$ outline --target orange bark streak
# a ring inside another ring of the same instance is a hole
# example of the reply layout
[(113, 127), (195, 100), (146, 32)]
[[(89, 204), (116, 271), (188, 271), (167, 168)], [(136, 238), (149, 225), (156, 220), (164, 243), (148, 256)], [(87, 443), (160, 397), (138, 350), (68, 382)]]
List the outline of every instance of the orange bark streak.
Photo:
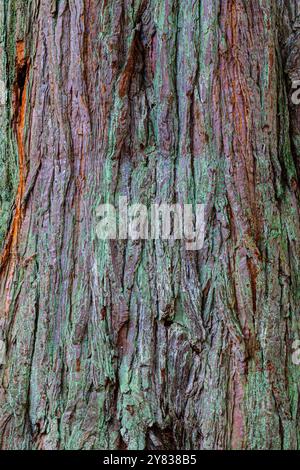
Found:
[[(8, 274), (7, 282), (8, 288), (13, 279), (16, 264), (17, 250), (17, 244), (23, 216), (22, 211), (22, 200), (25, 188), (25, 168), (26, 164), (25, 160), (24, 137), (24, 132), (26, 109), (27, 75), (26, 75), (23, 89), (20, 89), (17, 82), (15, 88), (16, 109), (15, 110), (16, 137), (18, 150), (19, 172), (19, 182), (16, 195), (15, 204), (15, 211), (9, 232), (6, 241), (4, 249), (0, 259), (0, 275), (4, 269), (8, 264), (10, 267)], [(26, 64), (25, 60), (25, 49), (23, 41), (18, 41), (16, 47), (16, 71), (20, 70)], [(7, 298), (5, 311), (8, 312), (11, 299)]]

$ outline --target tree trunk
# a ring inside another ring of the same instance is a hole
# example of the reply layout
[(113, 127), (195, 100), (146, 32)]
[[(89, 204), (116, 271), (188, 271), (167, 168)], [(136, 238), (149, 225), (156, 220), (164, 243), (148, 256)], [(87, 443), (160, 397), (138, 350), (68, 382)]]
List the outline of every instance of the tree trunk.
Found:
[[(300, 5), (298, 0), (7, 0), (0, 3), (0, 246), (0, 448), (10, 449), (300, 449), (299, 365), (293, 362), (293, 343), (300, 335), (300, 231), (299, 212), (300, 112), (291, 100), (292, 80), (300, 79)], [(188, 251), (183, 241), (145, 240), (99, 240), (96, 233), (98, 204), (109, 202), (117, 206), (120, 196), (127, 196), (129, 202), (205, 204), (205, 245), (200, 251)]]

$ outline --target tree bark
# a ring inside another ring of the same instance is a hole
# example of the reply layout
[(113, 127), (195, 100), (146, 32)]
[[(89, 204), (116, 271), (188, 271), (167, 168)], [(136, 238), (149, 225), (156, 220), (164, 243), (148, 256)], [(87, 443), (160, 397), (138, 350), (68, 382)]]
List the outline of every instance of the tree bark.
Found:
[[(293, 342), (300, 338), (300, 228), (299, 217), (300, 108), (291, 102), (292, 80), (300, 79), (300, 7), (299, 0), (7, 0), (0, 3), (0, 241), (1, 245), (0, 290), (0, 448), (7, 449), (300, 449), (299, 365), (292, 363)], [(96, 207), (105, 201), (117, 205), (119, 196), (127, 196), (130, 202), (156, 202), (205, 204), (206, 231), (204, 249), (190, 253), (181, 241), (100, 241), (96, 235)]]

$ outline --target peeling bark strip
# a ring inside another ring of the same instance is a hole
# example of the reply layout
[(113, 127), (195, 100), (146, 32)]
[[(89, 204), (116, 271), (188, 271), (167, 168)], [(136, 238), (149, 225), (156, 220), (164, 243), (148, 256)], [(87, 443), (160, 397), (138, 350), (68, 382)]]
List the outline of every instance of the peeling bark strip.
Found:
[[(300, 449), (299, 406), (300, 367), (295, 359), (295, 344), (300, 338), (300, 224), (299, 220), (300, 130), (300, 109), (293, 98), (293, 83), (300, 79), (300, 5), (298, 0), (134, 0), (39, 0), (8, 0), (0, 3), (0, 350), (0, 449)], [(127, 197), (128, 204), (205, 204), (206, 230), (204, 248), (190, 253), (181, 241), (99, 240), (96, 233), (98, 205), (108, 203), (116, 207), (120, 197)]]
[(22, 202), (25, 186), (25, 168), (26, 166), (24, 144), (24, 133), (26, 106), (26, 92), (28, 76), (28, 62), (25, 56), (25, 46), (23, 41), (16, 42), (16, 55), (15, 78), (13, 103), (14, 111), (14, 123), (13, 127), (15, 131), (18, 151), (19, 175), (19, 181), (15, 203), (15, 210), (11, 224), (10, 232), (8, 234), (6, 243), (1, 257), (0, 266), (0, 272), (2, 272), (11, 257), (16, 257), (16, 253), (18, 238), (18, 234), (21, 226), (22, 218)]

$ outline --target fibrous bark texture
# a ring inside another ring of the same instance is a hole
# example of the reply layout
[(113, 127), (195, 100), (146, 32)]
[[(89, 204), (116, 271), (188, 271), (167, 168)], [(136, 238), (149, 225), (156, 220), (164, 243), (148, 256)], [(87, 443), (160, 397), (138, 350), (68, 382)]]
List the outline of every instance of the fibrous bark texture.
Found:
[[(292, 81), (300, 78), (300, 0), (1, 0), (0, 5), (0, 362), (0, 448), (11, 449), (300, 449), (299, 365), (292, 363), (293, 343), (300, 335), (300, 227), (299, 216), (300, 108), (291, 102)], [(119, 196), (127, 196), (129, 202), (205, 204), (205, 246), (199, 251), (189, 252), (180, 240), (173, 243), (161, 240), (136, 241), (124, 240), (101, 241), (96, 237), (97, 205), (107, 201), (117, 206)]]

